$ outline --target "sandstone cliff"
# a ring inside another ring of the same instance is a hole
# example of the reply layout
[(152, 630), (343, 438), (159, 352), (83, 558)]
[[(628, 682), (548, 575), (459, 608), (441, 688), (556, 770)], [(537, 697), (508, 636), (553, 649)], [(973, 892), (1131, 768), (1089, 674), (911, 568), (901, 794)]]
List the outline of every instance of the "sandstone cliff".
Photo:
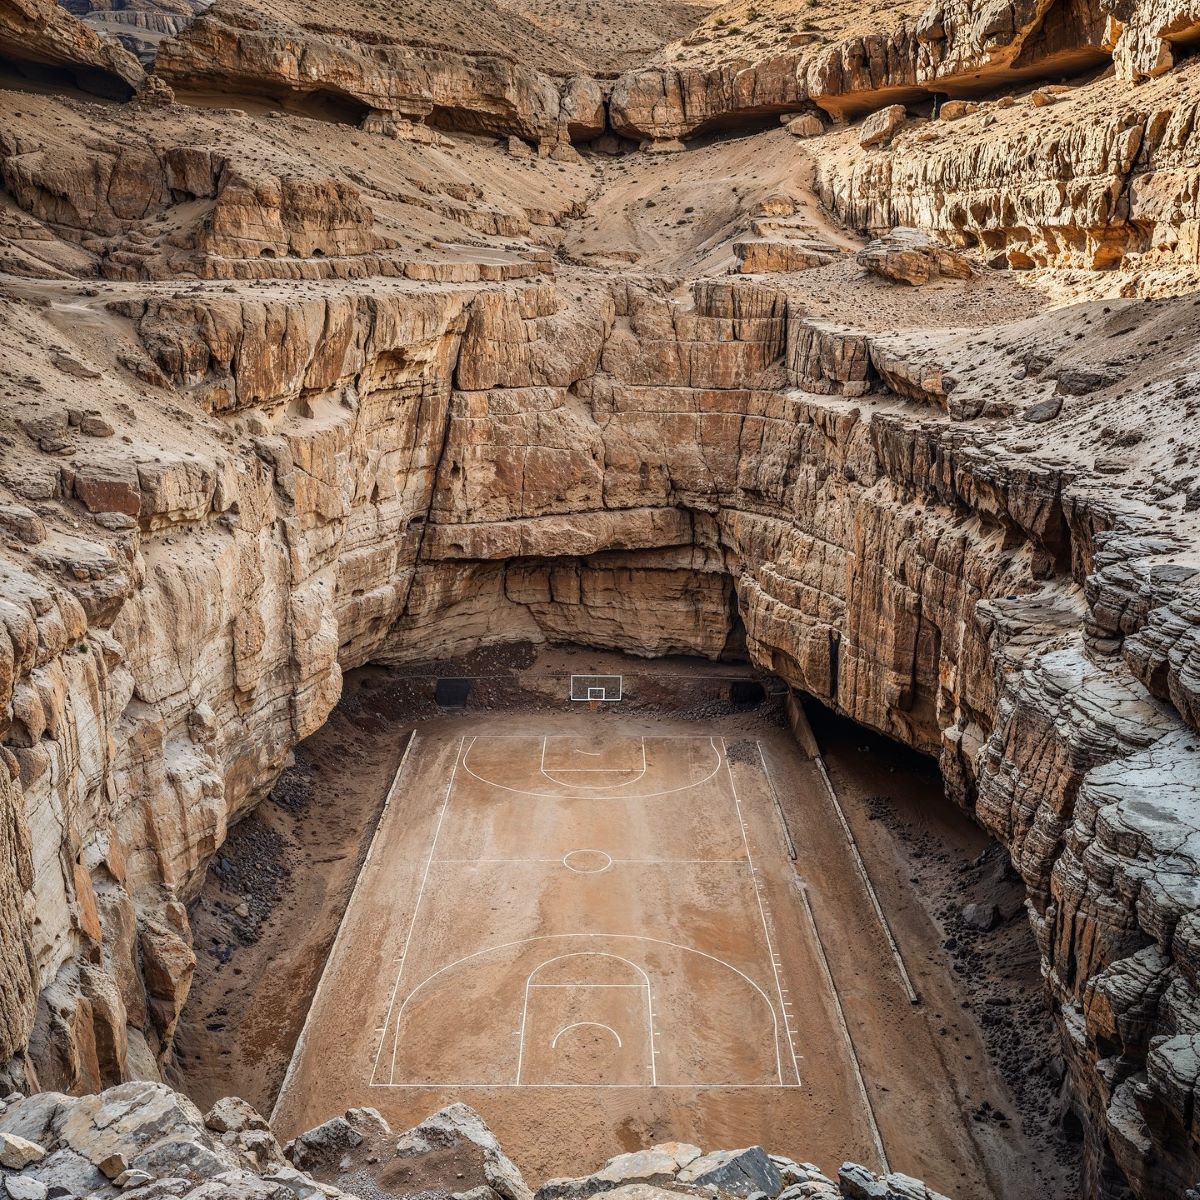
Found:
[[(792, 341), (806, 334), (782, 290), (753, 283), (698, 283), (681, 297), (644, 284), (470, 292), (377, 282), (334, 299), (125, 296), (119, 309), (202, 430), (228, 418), (245, 424), (142, 459), (109, 438), (78, 459), (79, 427), (40, 396), (30, 434), (77, 457), (4, 477), (26, 504), (49, 500), (92, 515), (94, 532), (37, 531), (9, 594), (28, 595), (16, 632), (9, 748), (25, 814), (16, 834), (32, 846), (33, 886), (9, 986), (43, 1086), (99, 1086), (136, 1060), (133, 1032), (162, 1057), (187, 986), (186, 930), (178, 902), (239, 809), (263, 793), (294, 743), (325, 720), (345, 667), (455, 653), (517, 636), (606, 644), (642, 653), (720, 653), (730, 637), (730, 588), (753, 659), (857, 719), (939, 756), (952, 787), (1008, 847), (1023, 875), (1079, 1085), (1092, 1099), (1127, 1173), (1150, 1170), (1145, 1187), (1183, 1186), (1188, 1158), (1155, 1156), (1148, 1118), (1164, 1121), (1163, 1146), (1186, 1136), (1190, 1108), (1176, 1099), (1184, 1056), (1164, 1076), (1152, 1058), (1200, 1005), (1190, 958), (1177, 939), (1194, 876), (1176, 837), (1192, 793), (1191, 730), (1135, 678), (1190, 699), (1187, 670), (1159, 671), (1171, 651), (1140, 636), (1164, 605), (1182, 615), (1190, 571), (1159, 565), (1172, 546), (1094, 475), (972, 439), (957, 407), (944, 411), (927, 381), (908, 400), (860, 401), (781, 391)], [(884, 338), (872, 358), (924, 381), (930, 374)], [(1010, 404), (1026, 412), (1055, 382), (1010, 383)], [(88, 941), (102, 948), (103, 971), (77, 957)], [(1000, 338), (1011, 355), (1029, 330), (1019, 326)], [(48, 989), (35, 1011), (29, 966)], [(1151, 946), (1158, 957), (1152, 974), (1133, 970)], [(1124, 1012), (1158, 1013), (1129, 1025)]]
[(510, 135), (536, 142), (594, 138), (604, 131), (604, 111), (599, 85), (584, 75), (558, 81), (525, 67), (510, 54), (461, 54), (439, 49), (355, 38), (352, 33), (334, 36), (247, 11), (240, 5), (218, 3), (158, 50), (156, 72), (175, 88), (196, 91), (215, 88), (226, 94), (294, 100), (310, 110), (355, 124), (377, 115), (471, 131)]
[(51, 0), (6, 0), (0, 7), (0, 58), (10, 61), (17, 70), (36, 79), (48, 75), (88, 92), (127, 99), (142, 80), (142, 71), (136, 60), (126, 51), (102, 38)]

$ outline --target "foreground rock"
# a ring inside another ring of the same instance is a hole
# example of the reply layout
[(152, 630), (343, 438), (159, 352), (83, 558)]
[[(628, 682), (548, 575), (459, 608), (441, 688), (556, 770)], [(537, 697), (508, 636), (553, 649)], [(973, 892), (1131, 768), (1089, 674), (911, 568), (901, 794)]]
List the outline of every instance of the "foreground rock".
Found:
[[(282, 1151), (264, 1119), (240, 1099), (220, 1100), (205, 1117), (187, 1098), (160, 1084), (128, 1083), (82, 1099), (49, 1092), (10, 1103), (0, 1117), (0, 1178), (10, 1200), (129, 1196), (139, 1200), (162, 1197), (297, 1200), (337, 1200), (354, 1195), (338, 1186), (353, 1182), (363, 1195), (378, 1195), (392, 1185), (397, 1161), (418, 1165), (426, 1188), (484, 1200), (532, 1200), (533, 1194), (478, 1114), (463, 1104), (451, 1105), (397, 1138), (375, 1109), (354, 1109), (296, 1138)], [(850, 1197), (861, 1200), (897, 1195), (906, 1200), (941, 1200), (916, 1181), (900, 1176), (878, 1177), (857, 1164), (843, 1164), (836, 1183), (810, 1164), (799, 1164), (756, 1148), (701, 1155), (699, 1148), (670, 1143), (614, 1158), (592, 1177), (549, 1183), (537, 1192), (537, 1200), (606, 1195), (623, 1200), (664, 1200), (681, 1195), (764, 1198)]]
[[(337, 1190), (317, 1184), (289, 1163), (264, 1120), (246, 1104), (234, 1099), (220, 1101), (206, 1118), (189, 1100), (160, 1083), (127, 1083), (96, 1095), (72, 1098), (58, 1093), (43, 1093), (10, 1103), (0, 1118), (0, 1142), (35, 1144), (41, 1149), (16, 1170), (2, 1172), (4, 1187), (13, 1200), (29, 1197), (111, 1197), (121, 1194), (133, 1196), (257, 1197), (270, 1194), (300, 1198), (338, 1197)], [(6, 1169), (11, 1165), (8, 1157), (0, 1157)]]
[(943, 246), (927, 234), (913, 228), (897, 227), (888, 234), (872, 241), (857, 254), (857, 261), (869, 271), (883, 278), (918, 286), (940, 277), (966, 279), (971, 277), (972, 271), (969, 262), (960, 254)]

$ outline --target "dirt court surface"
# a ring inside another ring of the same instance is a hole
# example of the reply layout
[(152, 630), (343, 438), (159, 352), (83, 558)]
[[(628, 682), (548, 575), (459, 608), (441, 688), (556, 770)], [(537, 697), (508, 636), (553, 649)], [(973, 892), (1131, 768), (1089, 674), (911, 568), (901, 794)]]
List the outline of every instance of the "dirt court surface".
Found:
[(840, 1113), (845, 1144), (869, 1162), (878, 1160), (871, 1122), (839, 1029), (836, 999), (825, 984), (819, 950), (792, 884), (782, 828), (760, 763), (733, 763), (720, 735), (667, 736), (602, 728), (578, 733), (557, 730), (551, 718), (546, 732), (419, 736), (383, 819), (311, 1015), (278, 1112), (289, 1131), (330, 1112), (327, 1098), (312, 1112), (307, 1099), (341, 1077), (346, 1100), (417, 1118), (442, 1101), (461, 1097), (481, 1107), (554, 1111), (554, 1091), (749, 1092), (740, 1102), (774, 1126), (808, 1121), (833, 1101)]
[(788, 1027), (792, 1003), (772, 937), (728, 760), (720, 738), (624, 736), (601, 733), (462, 737), (398, 968), (392, 1003), (371, 1077), (372, 1086), (799, 1087), (801, 1070)]
[(396, 779), (273, 1114), (282, 1135), (291, 1136), (353, 1105), (373, 1105), (399, 1130), (458, 1099), (478, 1109), (531, 1182), (591, 1171), (609, 1155), (675, 1138), (713, 1148), (760, 1144), (836, 1169), (845, 1158), (917, 1173), (948, 1194), (1007, 1197), (1045, 1195), (1013, 1130), (972, 1125), (967, 1114), (981, 1096), (1007, 1107), (1010, 1102), (961, 1006), (931, 922), (908, 893), (908, 869), (899, 862), (876, 879), (922, 1002), (912, 1005), (818, 772), (786, 731), (760, 722), (670, 721), (619, 713), (615, 705), (604, 712), (469, 714), (424, 723)]

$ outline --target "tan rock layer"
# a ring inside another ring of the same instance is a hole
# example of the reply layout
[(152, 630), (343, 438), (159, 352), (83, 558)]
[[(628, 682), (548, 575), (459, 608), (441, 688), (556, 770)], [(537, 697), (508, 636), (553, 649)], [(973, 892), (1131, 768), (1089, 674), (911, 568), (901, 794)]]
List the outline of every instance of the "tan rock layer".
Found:
[(1188, 45), (1199, 25), (1194, 3), (1145, 0), (1123, 5), (1106, 0), (1015, 0), (998, 4), (969, 0), (934, 0), (916, 17), (901, 16), (895, 27), (821, 46), (809, 46), (761, 61), (725, 62), (714, 66), (662, 65), (627, 73), (615, 83), (611, 104), (611, 126), (627, 136), (655, 139), (678, 138), (757, 115), (800, 110), (809, 101), (838, 116), (863, 115), (890, 103), (916, 101), (933, 95), (972, 96), (1036, 79), (1057, 78), (1114, 60), (1123, 81), (1159, 74), (1174, 64), (1173, 45)]
[(314, 110), (355, 125), (377, 113), (470, 131), (516, 136), (535, 141), (595, 137), (604, 131), (604, 113), (599, 85), (582, 76), (558, 82), (500, 54), (463, 54), (312, 31), (219, 2), (158, 50), (155, 72), (178, 90), (219, 88), (227, 95), (257, 96), (308, 103)]
[[(1200, 74), (1190, 68), (1184, 77), (1147, 85), (1122, 102), (1087, 109), (1086, 92), (1062, 106), (1029, 110), (1016, 127), (978, 125), (952, 140), (901, 139), (883, 156), (831, 156), (818, 164), (817, 187), (826, 205), (854, 227), (883, 232), (901, 224), (936, 230), (961, 245), (978, 246), (1012, 266), (1052, 265), (1106, 269), (1123, 263), (1200, 262), (1200, 196), (1195, 189), (1200, 152), (1197, 116), (1200, 111)], [(1094, 85), (1116, 99), (1114, 84)], [(1066, 105), (1082, 108), (1077, 116)]]
[(39, 69), (61, 72), (68, 80), (84, 90), (127, 100), (144, 80), (143, 71), (136, 59), (124, 49), (100, 37), (90, 28), (51, 0), (1, 0), (0, 5), (0, 58), (9, 59), (20, 69), (37, 74)]

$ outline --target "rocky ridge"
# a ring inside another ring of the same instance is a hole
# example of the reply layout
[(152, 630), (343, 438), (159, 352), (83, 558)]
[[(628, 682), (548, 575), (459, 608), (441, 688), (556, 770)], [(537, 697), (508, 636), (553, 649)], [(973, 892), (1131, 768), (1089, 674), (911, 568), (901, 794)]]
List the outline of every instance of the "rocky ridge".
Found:
[(51, 0), (6, 0), (0, 11), (0, 56), (20, 72), (32, 72), (36, 79), (41, 72), (56, 73), (71, 85), (88, 92), (127, 100), (144, 79), (143, 72), (137, 60), (125, 50), (100, 36), (70, 15)]
[(81, 1099), (50, 1092), (27, 1098), (9, 1096), (0, 1110), (0, 1181), (11, 1200), (130, 1195), (136, 1200), (235, 1198), (239, 1200), (336, 1200), (391, 1194), (401, 1179), (420, 1178), (424, 1195), (491, 1200), (543, 1200), (611, 1194), (615, 1200), (662, 1200), (677, 1195), (715, 1196), (738, 1200), (754, 1195), (792, 1200), (825, 1197), (853, 1200), (946, 1200), (913, 1178), (898, 1173), (880, 1177), (855, 1163), (844, 1163), (835, 1182), (811, 1165), (768, 1154), (760, 1147), (704, 1153), (698, 1147), (669, 1143), (612, 1159), (595, 1174), (581, 1179), (551, 1181), (534, 1192), (478, 1115), (464, 1104), (452, 1104), (398, 1137), (374, 1108), (355, 1108), (280, 1146), (266, 1121), (249, 1105), (234, 1096), (220, 1100), (206, 1114), (162, 1084), (127, 1083)]

